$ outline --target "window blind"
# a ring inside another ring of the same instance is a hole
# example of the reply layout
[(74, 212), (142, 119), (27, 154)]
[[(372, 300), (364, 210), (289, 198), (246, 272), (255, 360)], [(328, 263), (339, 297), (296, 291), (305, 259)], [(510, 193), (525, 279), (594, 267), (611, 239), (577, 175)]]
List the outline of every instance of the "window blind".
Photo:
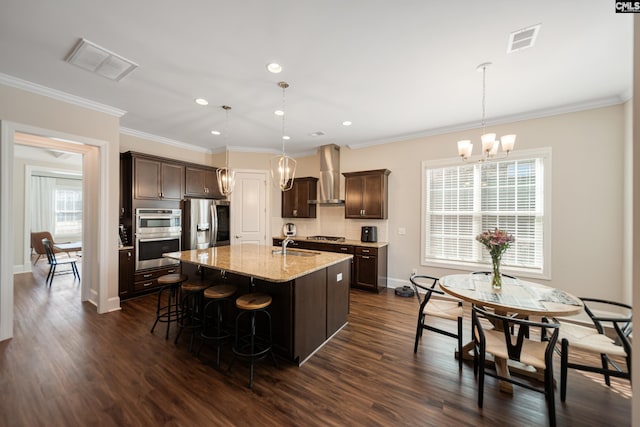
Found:
[(544, 203), (545, 155), (471, 164), (457, 164), (432, 167), (425, 165), (423, 187), (425, 191), (424, 204), (424, 234), (423, 238), (425, 262), (434, 261), (469, 263), (491, 263), (490, 255), (474, 237), (482, 231), (498, 228), (506, 230), (515, 237), (515, 243), (503, 254), (502, 265), (542, 272), (544, 268), (545, 207)]

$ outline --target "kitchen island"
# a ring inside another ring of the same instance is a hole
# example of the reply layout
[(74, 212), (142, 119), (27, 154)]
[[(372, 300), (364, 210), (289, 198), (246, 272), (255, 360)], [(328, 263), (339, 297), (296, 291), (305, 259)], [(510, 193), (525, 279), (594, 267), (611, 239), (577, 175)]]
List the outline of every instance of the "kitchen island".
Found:
[[(198, 271), (205, 279), (213, 282), (235, 284), (239, 289), (238, 294), (253, 292), (263, 292), (272, 296), (273, 301), (269, 311), (272, 317), (273, 329), (274, 351), (281, 356), (301, 365), (347, 324), (347, 316), (349, 308), (349, 289), (352, 255), (296, 249), (287, 249), (287, 255), (282, 255), (280, 247), (247, 244), (168, 253), (163, 256), (181, 261), (184, 270), (190, 277)], [(231, 310), (228, 315), (235, 315)]]

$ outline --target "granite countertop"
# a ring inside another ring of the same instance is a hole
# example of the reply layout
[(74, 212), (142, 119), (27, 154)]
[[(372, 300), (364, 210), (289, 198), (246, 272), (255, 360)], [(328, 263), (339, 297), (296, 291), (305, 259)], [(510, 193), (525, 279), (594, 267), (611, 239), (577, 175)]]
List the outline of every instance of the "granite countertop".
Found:
[[(313, 242), (340, 245), (350, 245), (354, 246), (367, 247), (380, 248), (388, 245), (388, 242), (363, 242), (359, 240), (350, 240), (346, 239), (342, 242), (326, 240), (318, 240), (310, 239), (306, 236), (296, 236), (291, 238), (292, 240), (297, 241)], [(281, 235), (279, 236), (274, 236), (273, 239), (284, 239), (286, 236)]]
[[(163, 256), (184, 262), (244, 275), (274, 282), (287, 282), (349, 259), (353, 257), (353, 255), (336, 253), (287, 248), (289, 254), (285, 256), (273, 253), (279, 247), (250, 244), (243, 245), (225, 246), (205, 249), (166, 253)], [(306, 253), (312, 256), (306, 256), (294, 255), (291, 253)]]

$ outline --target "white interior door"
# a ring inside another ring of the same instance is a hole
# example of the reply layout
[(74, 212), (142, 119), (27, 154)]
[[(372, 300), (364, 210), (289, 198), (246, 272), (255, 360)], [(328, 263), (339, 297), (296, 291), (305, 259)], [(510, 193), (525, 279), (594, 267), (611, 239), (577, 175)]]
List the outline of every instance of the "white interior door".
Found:
[(251, 243), (265, 245), (267, 241), (267, 206), (266, 199), (267, 171), (236, 171), (236, 179), (235, 188), (231, 196), (232, 233), (231, 238), (231, 245)]

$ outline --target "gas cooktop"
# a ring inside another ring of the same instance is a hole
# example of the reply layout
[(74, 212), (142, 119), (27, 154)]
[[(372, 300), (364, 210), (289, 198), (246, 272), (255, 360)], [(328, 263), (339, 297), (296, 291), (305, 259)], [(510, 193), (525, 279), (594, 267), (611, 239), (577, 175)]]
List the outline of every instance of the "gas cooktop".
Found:
[(341, 242), (345, 241), (345, 237), (327, 236), (308, 236), (307, 239), (310, 240), (317, 240), (330, 241)]

